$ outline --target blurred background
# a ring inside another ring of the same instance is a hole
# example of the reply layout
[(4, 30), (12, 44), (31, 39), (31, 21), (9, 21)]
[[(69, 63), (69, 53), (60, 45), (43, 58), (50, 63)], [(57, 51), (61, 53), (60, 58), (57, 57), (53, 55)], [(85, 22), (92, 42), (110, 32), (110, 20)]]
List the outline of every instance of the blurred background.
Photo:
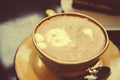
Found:
[(17, 50), (20, 45), (27, 37), (31, 35), (33, 29), (40, 21), (42, 19), (46, 17), (45, 11), (48, 9), (52, 9), (56, 11), (56, 13), (69, 12), (77, 12), (85, 14), (90, 16), (94, 18), (100, 22), (104, 26), (108, 33), (111, 41), (119, 48), (120, 44), (120, 38), (119, 40), (120, 30), (120, 4), (120, 0), (0, 0), (0, 80), (17, 80), (16, 71), (15, 73), (14, 66), (14, 58)]

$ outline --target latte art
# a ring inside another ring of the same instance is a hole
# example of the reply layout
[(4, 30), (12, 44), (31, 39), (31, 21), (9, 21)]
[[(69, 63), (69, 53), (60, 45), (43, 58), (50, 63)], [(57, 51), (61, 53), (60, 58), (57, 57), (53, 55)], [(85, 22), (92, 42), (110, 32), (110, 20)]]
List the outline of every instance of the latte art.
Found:
[(45, 21), (41, 24), (38, 26), (41, 26), (37, 28), (35, 35), (35, 40), (39, 49), (46, 54), (51, 57), (56, 59), (60, 61), (69, 62), (76, 62), (81, 60), (82, 61), (86, 60), (86, 58), (89, 58), (97, 54), (98, 53), (104, 48), (105, 44), (105, 38), (104, 34), (102, 30), (98, 25), (91, 21), (86, 18), (85, 18), (78, 16), (74, 16), (70, 15), (70, 16), (63, 15), (59, 15), (51, 18)]
[(56, 29), (51, 29), (50, 31), (46, 32), (46, 35), (45, 35), (47, 38), (47, 42), (51, 43), (52, 45), (56, 47), (60, 47), (64, 46), (69, 45), (70, 41), (71, 42), (68, 35), (64, 29), (54, 28)]

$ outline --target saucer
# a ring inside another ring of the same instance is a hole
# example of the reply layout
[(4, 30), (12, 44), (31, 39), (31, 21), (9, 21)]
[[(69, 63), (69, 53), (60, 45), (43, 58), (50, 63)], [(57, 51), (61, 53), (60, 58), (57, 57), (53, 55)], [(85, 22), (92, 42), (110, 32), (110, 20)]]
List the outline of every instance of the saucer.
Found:
[[(38, 52), (34, 46), (33, 42), (32, 41), (32, 36), (29, 36), (29, 37), (25, 39), (19, 47), (16, 53), (15, 60), (15, 68), (17, 75), (20, 80), (60, 80), (60, 79), (56, 77), (54, 73), (46, 67), (40, 59), (38, 55)], [(112, 42), (111, 40), (108, 48), (101, 58), (99, 62), (96, 64), (99, 65), (97, 64), (107, 66), (111, 67), (110, 66), (111, 61), (119, 57), (120, 57), (119, 51), (117, 47), (112, 43)]]

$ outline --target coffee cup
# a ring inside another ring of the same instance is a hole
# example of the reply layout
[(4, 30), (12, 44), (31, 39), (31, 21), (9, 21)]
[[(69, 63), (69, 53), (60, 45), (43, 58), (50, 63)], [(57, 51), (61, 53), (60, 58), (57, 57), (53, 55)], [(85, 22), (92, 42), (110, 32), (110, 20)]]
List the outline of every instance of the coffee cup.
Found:
[(91, 17), (84, 14), (73, 12), (65, 13), (61, 13), (57, 14), (50, 10), (48, 10), (47, 13), (49, 16), (40, 21), (38, 25), (34, 28), (32, 35), (33, 42), (35, 46), (39, 53), (40, 54), (38, 54), (43, 63), (47, 66), (46, 67), (55, 73), (55, 75), (61, 79), (67, 79), (72, 78), (78, 76), (82, 74), (87, 70), (92, 67), (98, 62), (102, 55), (106, 50), (109, 44), (109, 40), (108, 35), (105, 29), (104, 28), (98, 21)]

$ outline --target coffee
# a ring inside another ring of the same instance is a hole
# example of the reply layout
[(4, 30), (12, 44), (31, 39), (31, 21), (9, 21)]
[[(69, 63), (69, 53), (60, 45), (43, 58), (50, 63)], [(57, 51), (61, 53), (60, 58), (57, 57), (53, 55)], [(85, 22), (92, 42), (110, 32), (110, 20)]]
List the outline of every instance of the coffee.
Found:
[(58, 60), (56, 61), (71, 63), (82, 61), (84, 61), (87, 59), (91, 58), (102, 51), (105, 46), (106, 42), (103, 30), (101, 29), (99, 25), (92, 20), (82, 16), (74, 15), (69, 14), (69, 15), (64, 14), (62, 15), (57, 15), (49, 18), (40, 23), (36, 29), (35, 34), (35, 40), (36, 44), (41, 52), (42, 52), (46, 55), (47, 55), (51, 58)]

